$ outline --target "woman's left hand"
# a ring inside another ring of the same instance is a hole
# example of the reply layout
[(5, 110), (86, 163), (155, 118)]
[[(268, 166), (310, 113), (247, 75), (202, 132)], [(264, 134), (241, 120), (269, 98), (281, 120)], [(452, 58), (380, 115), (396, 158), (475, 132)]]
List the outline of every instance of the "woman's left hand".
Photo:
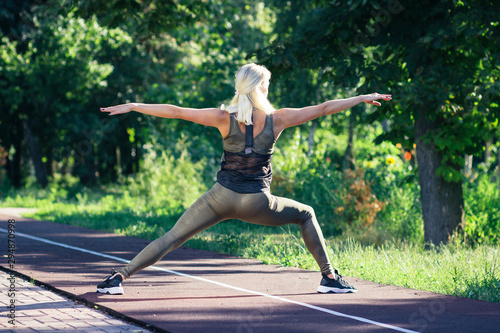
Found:
[(101, 112), (110, 112), (109, 115), (113, 115), (127, 113), (131, 111), (133, 111), (134, 104), (132, 103), (127, 103), (129, 104), (125, 104), (108, 107), (104, 108), (100, 108)]

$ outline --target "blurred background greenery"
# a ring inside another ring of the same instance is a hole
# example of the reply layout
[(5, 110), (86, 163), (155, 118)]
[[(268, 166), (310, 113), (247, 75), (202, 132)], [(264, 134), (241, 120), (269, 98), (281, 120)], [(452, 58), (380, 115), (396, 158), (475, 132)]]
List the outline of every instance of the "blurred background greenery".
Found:
[[(99, 113), (99, 107), (129, 102), (166, 103), (192, 107), (216, 107), (229, 102), (234, 93), (234, 75), (239, 66), (251, 61), (266, 65), (273, 72), (269, 98), (275, 107), (299, 107), (375, 91), (393, 94), (393, 101), (377, 108), (363, 105), (286, 130), (278, 142), (273, 162), (273, 193), (313, 205), (326, 237), (352, 238), (362, 243), (379, 245), (393, 241), (420, 244), (462, 243), (467, 246), (498, 245), (500, 230), (500, 132), (498, 127), (500, 58), (499, 8), (494, 1), (413, 1), (377, 0), (322, 1), (156, 0), (103, 1), (95, 0), (4, 0), (0, 5), (0, 197), (2, 206), (38, 207), (39, 218), (153, 238), (168, 230), (184, 210), (214, 183), (222, 150), (218, 130), (178, 120), (159, 119), (135, 113), (114, 117)], [(240, 237), (246, 232), (276, 233), (265, 228), (233, 223), (215, 227), (212, 237)]]

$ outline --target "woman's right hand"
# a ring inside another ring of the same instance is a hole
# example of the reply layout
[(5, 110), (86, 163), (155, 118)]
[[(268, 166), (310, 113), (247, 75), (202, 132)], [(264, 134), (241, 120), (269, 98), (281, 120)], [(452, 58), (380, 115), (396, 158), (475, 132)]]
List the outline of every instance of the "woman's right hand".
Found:
[(133, 103), (129, 103), (127, 104), (123, 104), (109, 107), (101, 108), (101, 112), (109, 112), (110, 117), (112, 115), (128, 113), (128, 112), (133, 111), (134, 104)]
[(388, 94), (371, 93), (373, 94), (366, 95), (362, 95), (363, 101), (364, 102), (368, 104), (376, 105), (377, 106), (381, 106), (381, 103), (376, 100), (382, 99), (386, 101), (390, 101), (392, 99), (392, 95)]

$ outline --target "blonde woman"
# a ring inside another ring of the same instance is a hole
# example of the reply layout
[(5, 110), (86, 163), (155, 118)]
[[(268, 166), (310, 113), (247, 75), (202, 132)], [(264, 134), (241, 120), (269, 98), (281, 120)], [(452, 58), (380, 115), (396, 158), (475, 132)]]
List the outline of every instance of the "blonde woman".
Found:
[(179, 107), (174, 105), (157, 105), (133, 103), (104, 108), (100, 110), (114, 116), (132, 111), (159, 117), (182, 119), (200, 124), (218, 128), (222, 137), (224, 150), (216, 184), (195, 202), (180, 218), (171, 230), (145, 247), (130, 263), (117, 272), (113, 271), (109, 277), (97, 286), (97, 293), (123, 294), (122, 282), (141, 270), (157, 262), (169, 252), (177, 248), (194, 235), (224, 220), (237, 219), (251, 223), (272, 226), (280, 226), (292, 223), (300, 226), (305, 244), (319, 265), (322, 277), (317, 293), (345, 293), (356, 292), (355, 288), (345, 281), (331, 265), (321, 230), (311, 207), (287, 198), (273, 196), (270, 191), (272, 173), (271, 160), (275, 143), (284, 129), (299, 125), (321, 116), (337, 113), (363, 102), (380, 106), (379, 100), (391, 101), (391, 95), (373, 94), (328, 101), (318, 105), (301, 108), (287, 108), (274, 110), (267, 98), (271, 74), (265, 67), (254, 64), (247, 64), (238, 70), (235, 80), (235, 95), (226, 111), (219, 108), (196, 109)]

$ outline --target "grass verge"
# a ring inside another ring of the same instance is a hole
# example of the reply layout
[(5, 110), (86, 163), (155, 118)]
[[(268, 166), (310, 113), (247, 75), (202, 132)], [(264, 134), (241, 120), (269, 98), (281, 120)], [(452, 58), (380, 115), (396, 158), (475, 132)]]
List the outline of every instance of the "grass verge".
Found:
[[(396, 285), (421, 290), (500, 303), (500, 247), (481, 245), (471, 248), (457, 244), (426, 250), (423, 245), (401, 242), (387, 242), (380, 246), (364, 245), (360, 242), (352, 239), (328, 238), (327, 243), (333, 264), (344, 275), (357, 277), (378, 283)], [(184, 245), (189, 247), (261, 260), (266, 263), (314, 270), (318, 269), (315, 261), (305, 247), (298, 226), (292, 225), (281, 228), (264, 227), (236, 221), (225, 221), (195, 236)], [(29, 205), (40, 207), (37, 213), (31, 213), (26, 216), (38, 219), (73, 225), (152, 240), (162, 235), (171, 228), (179, 216), (180, 212), (170, 214), (150, 212), (145, 209), (132, 209), (128, 207), (116, 207), (110, 210), (111, 202), (104, 206), (101, 202), (81, 204), (56, 202), (52, 203), (41, 200), (39, 205)]]

